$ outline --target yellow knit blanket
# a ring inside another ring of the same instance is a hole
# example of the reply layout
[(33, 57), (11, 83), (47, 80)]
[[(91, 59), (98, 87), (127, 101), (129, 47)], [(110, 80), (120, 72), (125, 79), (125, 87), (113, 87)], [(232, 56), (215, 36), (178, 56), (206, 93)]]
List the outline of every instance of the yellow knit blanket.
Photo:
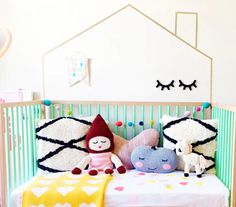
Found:
[(107, 184), (112, 177), (109, 175), (103, 174), (96, 176), (89, 176), (88, 174), (78, 175), (74, 175), (68, 172), (69, 173), (59, 173), (47, 175), (40, 176), (36, 177), (34, 181), (26, 188), (23, 194), (22, 206), (25, 207), (100, 207), (104, 206), (104, 195)]

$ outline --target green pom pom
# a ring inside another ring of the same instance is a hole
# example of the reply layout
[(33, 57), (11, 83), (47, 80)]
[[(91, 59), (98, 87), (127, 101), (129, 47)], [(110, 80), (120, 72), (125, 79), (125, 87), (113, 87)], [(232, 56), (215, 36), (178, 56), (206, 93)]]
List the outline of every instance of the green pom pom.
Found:
[(150, 120), (150, 125), (153, 126), (154, 124), (154, 120)]
[(72, 115), (72, 111), (70, 109), (67, 113), (68, 116), (71, 116)]

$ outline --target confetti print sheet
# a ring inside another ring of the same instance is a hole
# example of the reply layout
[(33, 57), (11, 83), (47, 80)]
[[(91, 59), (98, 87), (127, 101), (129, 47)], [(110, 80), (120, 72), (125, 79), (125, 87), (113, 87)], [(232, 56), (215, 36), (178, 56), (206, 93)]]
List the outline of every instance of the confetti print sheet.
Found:
[(183, 177), (183, 172), (176, 172), (169, 174), (144, 173), (133, 170), (123, 175), (115, 175), (112, 181), (110, 181), (106, 191), (105, 201), (106, 207), (177, 207), (228, 207), (228, 195), (229, 193), (227, 189), (215, 175), (205, 175), (201, 178), (197, 178), (194, 173), (187, 178)]
[[(183, 172), (176, 172), (168, 174), (144, 173), (135, 170), (131, 170), (126, 173), (121, 175), (116, 173), (108, 184), (105, 194), (104, 202), (106, 207), (228, 207), (228, 197), (229, 193), (227, 189), (215, 175), (205, 175), (201, 178), (197, 178), (194, 174), (190, 174), (190, 177), (186, 178), (183, 176)], [(17, 207), (22, 207), (21, 203), (24, 186), (23, 186), (12, 193), (12, 206)]]

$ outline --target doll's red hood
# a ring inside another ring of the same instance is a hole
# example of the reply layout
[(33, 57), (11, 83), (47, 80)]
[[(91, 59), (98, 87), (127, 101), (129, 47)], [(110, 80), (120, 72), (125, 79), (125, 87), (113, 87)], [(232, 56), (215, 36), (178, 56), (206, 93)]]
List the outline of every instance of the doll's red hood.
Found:
[[(89, 153), (97, 153), (110, 152), (113, 150), (114, 146), (113, 135), (111, 131), (104, 120), (100, 114), (98, 114), (94, 120), (86, 136), (86, 147)], [(93, 138), (98, 136), (101, 136), (106, 137), (110, 140), (111, 144), (111, 145), (108, 149), (101, 151), (95, 151), (89, 148), (89, 140)]]

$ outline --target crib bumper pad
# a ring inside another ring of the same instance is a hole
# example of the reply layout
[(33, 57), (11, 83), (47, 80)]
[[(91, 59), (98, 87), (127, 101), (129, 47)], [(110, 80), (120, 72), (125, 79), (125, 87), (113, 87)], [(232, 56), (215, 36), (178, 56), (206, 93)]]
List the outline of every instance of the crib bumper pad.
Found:
[(103, 174), (98, 176), (89, 176), (88, 174), (78, 175), (74, 175), (68, 172), (69, 173), (59, 173), (47, 175), (39, 176), (34, 179), (25, 189), (23, 193), (22, 200), (22, 207), (36, 206), (45, 207), (49, 206), (52, 207), (57, 206), (76, 207), (84, 207), (86, 206), (99, 207), (104, 205), (104, 197), (105, 189), (107, 184), (111, 178), (111, 175), (107, 175)]

